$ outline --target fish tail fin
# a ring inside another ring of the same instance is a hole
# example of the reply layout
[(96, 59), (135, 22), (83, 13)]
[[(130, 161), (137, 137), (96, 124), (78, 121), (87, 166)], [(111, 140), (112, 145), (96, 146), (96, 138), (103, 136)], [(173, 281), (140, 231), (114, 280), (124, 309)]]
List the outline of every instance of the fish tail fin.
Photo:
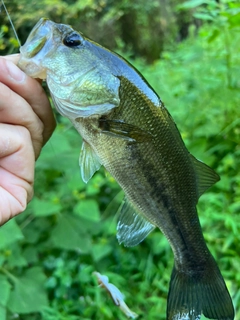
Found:
[(199, 320), (201, 317), (202, 312), (206, 318), (222, 320), (234, 320), (234, 310), (231, 298), (219, 269), (214, 259), (211, 256), (209, 263), (206, 264), (202, 270), (186, 272), (178, 271), (176, 267), (174, 266), (172, 273), (168, 297), (167, 316), (167, 320)]

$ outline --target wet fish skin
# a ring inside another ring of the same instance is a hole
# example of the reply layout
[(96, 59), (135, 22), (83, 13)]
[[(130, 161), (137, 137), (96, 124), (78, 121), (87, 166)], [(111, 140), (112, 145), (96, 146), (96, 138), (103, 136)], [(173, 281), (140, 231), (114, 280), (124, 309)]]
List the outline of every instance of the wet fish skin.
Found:
[(118, 240), (128, 246), (135, 245), (142, 241), (156, 226), (166, 235), (173, 251), (175, 264), (172, 273), (168, 298), (167, 320), (199, 320), (202, 312), (206, 317), (221, 320), (234, 320), (234, 311), (231, 299), (218, 267), (204, 241), (196, 209), (197, 200), (205, 190), (218, 180), (218, 176), (207, 166), (194, 158), (185, 147), (175, 123), (160, 99), (154, 91), (138, 72), (122, 58), (88, 39), (68, 26), (54, 23), (48, 20), (40, 20), (29, 36), (27, 42), (21, 49), (21, 57), (19, 65), (25, 72), (34, 77), (46, 78), (55, 105), (61, 114), (68, 117), (83, 138), (83, 145), (80, 157), (81, 170), (83, 179), (86, 183), (98, 168), (102, 165), (111, 173), (125, 192), (125, 199), (121, 208), (120, 219), (118, 223)]

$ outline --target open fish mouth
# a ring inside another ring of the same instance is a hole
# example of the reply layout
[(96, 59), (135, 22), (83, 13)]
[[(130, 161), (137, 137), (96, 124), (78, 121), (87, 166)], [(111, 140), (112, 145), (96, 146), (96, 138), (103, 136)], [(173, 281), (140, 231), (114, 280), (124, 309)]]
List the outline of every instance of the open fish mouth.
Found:
[(19, 63), (18, 61), (18, 66), (23, 70), (30, 76), (34, 78), (46, 79), (46, 69), (42, 67), (40, 62), (45, 54), (50, 54), (53, 49), (51, 45), (49, 40), (51, 40), (52, 36), (52, 28), (53, 24), (49, 19), (42, 18), (36, 25), (33, 29), (29, 37), (24, 45), (20, 47), (20, 54), (21, 52)]
[[(48, 25), (49, 21), (46, 19), (41, 19), (35, 27), (31, 33), (31, 37), (29, 37), (27, 44), (21, 47), (20, 52), (27, 58), (33, 58), (44, 46), (47, 40), (47, 34), (49, 34), (50, 29)], [(43, 28), (43, 25), (46, 25), (46, 28)], [(39, 31), (41, 35), (39, 35)]]

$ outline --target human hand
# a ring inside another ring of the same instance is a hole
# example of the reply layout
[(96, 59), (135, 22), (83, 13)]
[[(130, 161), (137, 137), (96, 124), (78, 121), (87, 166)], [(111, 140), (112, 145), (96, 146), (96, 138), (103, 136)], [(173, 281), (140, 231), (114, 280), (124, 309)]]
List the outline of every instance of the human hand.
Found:
[(16, 65), (19, 59), (19, 55), (11, 55), (13, 56), (0, 57), (0, 225), (1, 225), (16, 215), (24, 211), (33, 194), (34, 173), (35, 161), (38, 157), (43, 146), (50, 137), (55, 127), (55, 120), (50, 105), (49, 101), (40, 83), (35, 79), (29, 77), (19, 69)]

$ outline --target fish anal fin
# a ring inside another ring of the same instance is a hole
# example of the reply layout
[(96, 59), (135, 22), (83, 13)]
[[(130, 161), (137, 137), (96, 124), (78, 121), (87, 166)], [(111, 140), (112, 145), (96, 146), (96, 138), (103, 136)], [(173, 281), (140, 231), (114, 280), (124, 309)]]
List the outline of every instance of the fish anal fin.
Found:
[(138, 143), (150, 141), (152, 138), (152, 134), (149, 132), (142, 129), (135, 125), (126, 123), (122, 121), (118, 120), (113, 120), (105, 119), (103, 116), (99, 121), (99, 126), (102, 131), (103, 134), (106, 134), (110, 136), (114, 136), (117, 138), (121, 138), (133, 143)]
[(117, 238), (120, 244), (123, 243), (126, 247), (134, 246), (138, 244), (145, 239), (150, 232), (156, 227), (145, 219), (142, 215), (137, 213), (137, 212), (130, 202), (125, 198), (120, 208), (120, 214), (119, 221), (117, 225)]
[(89, 181), (94, 174), (101, 166), (101, 164), (93, 149), (91, 147), (87, 142), (83, 141), (82, 145), (81, 154), (80, 152), (79, 162), (81, 174), (83, 180), (86, 184)]
[(211, 168), (204, 163), (198, 160), (193, 156), (191, 154), (192, 161), (194, 165), (195, 171), (197, 175), (198, 194), (199, 198), (204, 192), (218, 181), (220, 180), (220, 178), (218, 174)]

